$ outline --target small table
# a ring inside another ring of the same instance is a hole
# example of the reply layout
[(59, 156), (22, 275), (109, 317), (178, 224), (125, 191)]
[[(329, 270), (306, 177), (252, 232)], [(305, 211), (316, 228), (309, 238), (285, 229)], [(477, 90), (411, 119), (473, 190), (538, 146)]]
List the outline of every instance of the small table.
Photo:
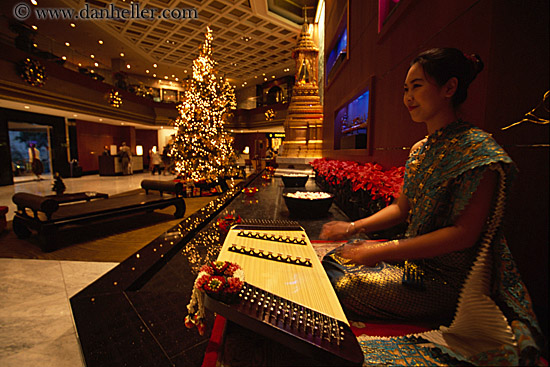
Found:
[(93, 199), (105, 199), (109, 197), (109, 195), (104, 193), (88, 192), (80, 192), (78, 193), (73, 193), (58, 195), (49, 195), (45, 196), (56, 201), (60, 204), (67, 203), (82, 201), (90, 201)]

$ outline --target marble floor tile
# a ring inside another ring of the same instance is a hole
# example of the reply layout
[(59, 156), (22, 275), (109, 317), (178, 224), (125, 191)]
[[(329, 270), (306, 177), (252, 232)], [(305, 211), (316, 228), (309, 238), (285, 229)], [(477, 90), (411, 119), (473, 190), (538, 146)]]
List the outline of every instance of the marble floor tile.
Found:
[(84, 366), (83, 360), (71, 311), (69, 298), (118, 264), (116, 263), (14, 259), (0, 259), (0, 367), (41, 366)]

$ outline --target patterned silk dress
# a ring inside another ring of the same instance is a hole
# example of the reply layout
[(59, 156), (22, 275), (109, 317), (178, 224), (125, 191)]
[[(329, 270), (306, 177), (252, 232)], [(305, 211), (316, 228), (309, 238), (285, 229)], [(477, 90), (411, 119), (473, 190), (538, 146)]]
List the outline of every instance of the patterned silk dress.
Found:
[[(401, 320), (448, 322), (452, 319), (463, 283), (477, 255), (479, 245), (429, 259), (392, 263), (381, 262), (375, 268), (347, 263), (345, 259), (339, 257), (337, 249), (324, 259), (324, 264), (345, 309), (353, 314), (371, 318)], [(406, 165), (403, 193), (408, 198), (411, 209), (408, 219), (408, 226), (405, 237), (415, 237), (453, 224), (464, 209), (487, 169), (494, 169), (497, 164), (512, 172), (512, 161), (490, 135), (465, 123), (458, 121), (430, 135), (416, 151), (411, 153)]]

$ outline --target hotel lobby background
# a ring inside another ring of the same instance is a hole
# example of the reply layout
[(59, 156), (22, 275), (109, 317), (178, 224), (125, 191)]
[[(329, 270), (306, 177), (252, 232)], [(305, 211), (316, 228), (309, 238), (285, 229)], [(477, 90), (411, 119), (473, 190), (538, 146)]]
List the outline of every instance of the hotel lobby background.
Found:
[[(320, 71), (320, 93), (323, 106), (322, 155), (329, 158), (379, 163), (386, 167), (402, 165), (410, 146), (426, 134), (421, 125), (412, 123), (402, 104), (402, 84), (410, 59), (420, 51), (434, 46), (452, 46), (482, 55), (486, 67), (471, 87), (465, 117), (491, 133), (512, 157), (520, 171), (507, 213), (505, 231), (510, 247), (533, 299), (535, 310), (546, 335), (548, 322), (548, 193), (549, 181), (548, 126), (524, 123), (507, 130), (500, 129), (519, 120), (539, 103), (549, 84), (548, 3), (543, 0), (523, 1), (473, 0), (451, 0), (444, 2), (402, 0), (385, 22), (380, 22), (379, 1), (326, 0), (318, 2), (324, 6), (323, 21), (314, 27), (321, 52)], [(13, 216), (12, 193), (20, 191), (50, 193), (50, 181), (13, 183), (8, 135), (10, 122), (28, 122), (50, 127), (52, 169), (70, 177), (70, 160), (77, 158), (83, 171), (83, 177), (66, 178), (70, 190), (86, 191), (90, 188), (114, 194), (138, 188), (140, 176), (151, 176), (147, 173), (126, 177), (98, 177), (97, 154), (107, 145), (129, 142), (131, 146), (142, 145), (145, 151), (168, 138), (162, 131), (177, 114), (174, 103), (146, 101), (128, 92), (122, 92), (124, 102), (118, 110), (109, 106), (106, 97), (111, 86), (51, 61), (40, 59), (49, 74), (44, 87), (31, 87), (15, 71), (15, 64), (29, 55), (14, 45), (15, 35), (8, 27), (13, 1), (1, 4), (2, 45), (5, 50), (0, 58), (0, 205), (9, 207), (8, 220)], [(266, 122), (265, 111), (271, 107), (279, 116), (285, 116), (285, 104), (257, 105), (255, 97), (278, 83), (285, 88), (289, 76), (294, 75), (294, 65), (290, 55), (300, 28), (299, 22), (283, 20), (269, 10), (267, 0), (208, 0), (197, 4), (199, 19), (172, 26), (156, 22), (141, 31), (137, 22), (127, 22), (120, 32), (102, 28), (87, 35), (103, 35), (114, 42), (119, 34), (123, 39), (126, 53), (144, 66), (130, 69), (145, 79), (145, 61), (153, 64), (155, 50), (168, 76), (190, 67), (206, 25), (214, 25), (215, 55), (236, 85), (240, 108), (228, 128), (234, 130), (237, 148), (266, 146), (266, 132), (283, 130), (284, 117)], [(65, 263), (65, 259), (40, 260), (2, 259), (1, 273), (6, 292), (20, 294), (12, 302), (1, 300), (1, 317), (13, 332), (41, 319), (34, 331), (15, 340), (21, 346), (32, 337), (47, 336), (46, 342), (37, 342), (25, 353), (12, 345), (9, 337), (2, 336), (2, 365), (18, 364), (20, 356), (35, 362), (45, 355), (63, 356), (65, 346), (78, 347), (69, 316), (68, 298), (80, 288), (114, 266), (113, 261)], [(367, 149), (346, 149), (340, 147), (339, 109), (366, 91), (370, 91), (371, 102)], [(326, 58), (345, 28), (348, 38), (346, 55), (330, 74), (325, 69)], [(64, 305), (63, 311), (49, 311), (44, 307), (52, 297)], [(290, 71), (276, 74), (275, 81), (263, 81), (261, 74), (289, 67)], [(73, 290), (73, 265), (82, 265), (83, 276)], [(88, 56), (98, 40), (89, 38), (82, 51)], [(149, 52), (143, 51), (150, 36), (160, 37)], [(46, 314), (65, 315), (57, 330), (55, 318), (46, 321)], [(175, 7), (179, 1), (166, 1), (166, 7)], [(248, 32), (259, 34), (245, 41)], [(52, 327), (51, 335), (42, 331), (48, 326)], [(49, 27), (41, 23), (39, 33)], [(48, 345), (59, 346), (48, 352)], [(182, 62), (177, 72), (175, 61)], [(75, 365), (73, 358), (65, 365)], [(46, 284), (49, 277), (56, 280)]]

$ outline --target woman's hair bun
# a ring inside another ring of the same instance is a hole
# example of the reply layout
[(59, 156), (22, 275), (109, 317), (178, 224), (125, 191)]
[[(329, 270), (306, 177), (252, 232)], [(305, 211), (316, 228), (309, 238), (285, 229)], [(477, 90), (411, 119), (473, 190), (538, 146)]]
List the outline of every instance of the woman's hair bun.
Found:
[(464, 53), (464, 56), (472, 63), (474, 71), (475, 76), (476, 75), (483, 70), (484, 66), (484, 64), (481, 58), (478, 54), (468, 54)]

